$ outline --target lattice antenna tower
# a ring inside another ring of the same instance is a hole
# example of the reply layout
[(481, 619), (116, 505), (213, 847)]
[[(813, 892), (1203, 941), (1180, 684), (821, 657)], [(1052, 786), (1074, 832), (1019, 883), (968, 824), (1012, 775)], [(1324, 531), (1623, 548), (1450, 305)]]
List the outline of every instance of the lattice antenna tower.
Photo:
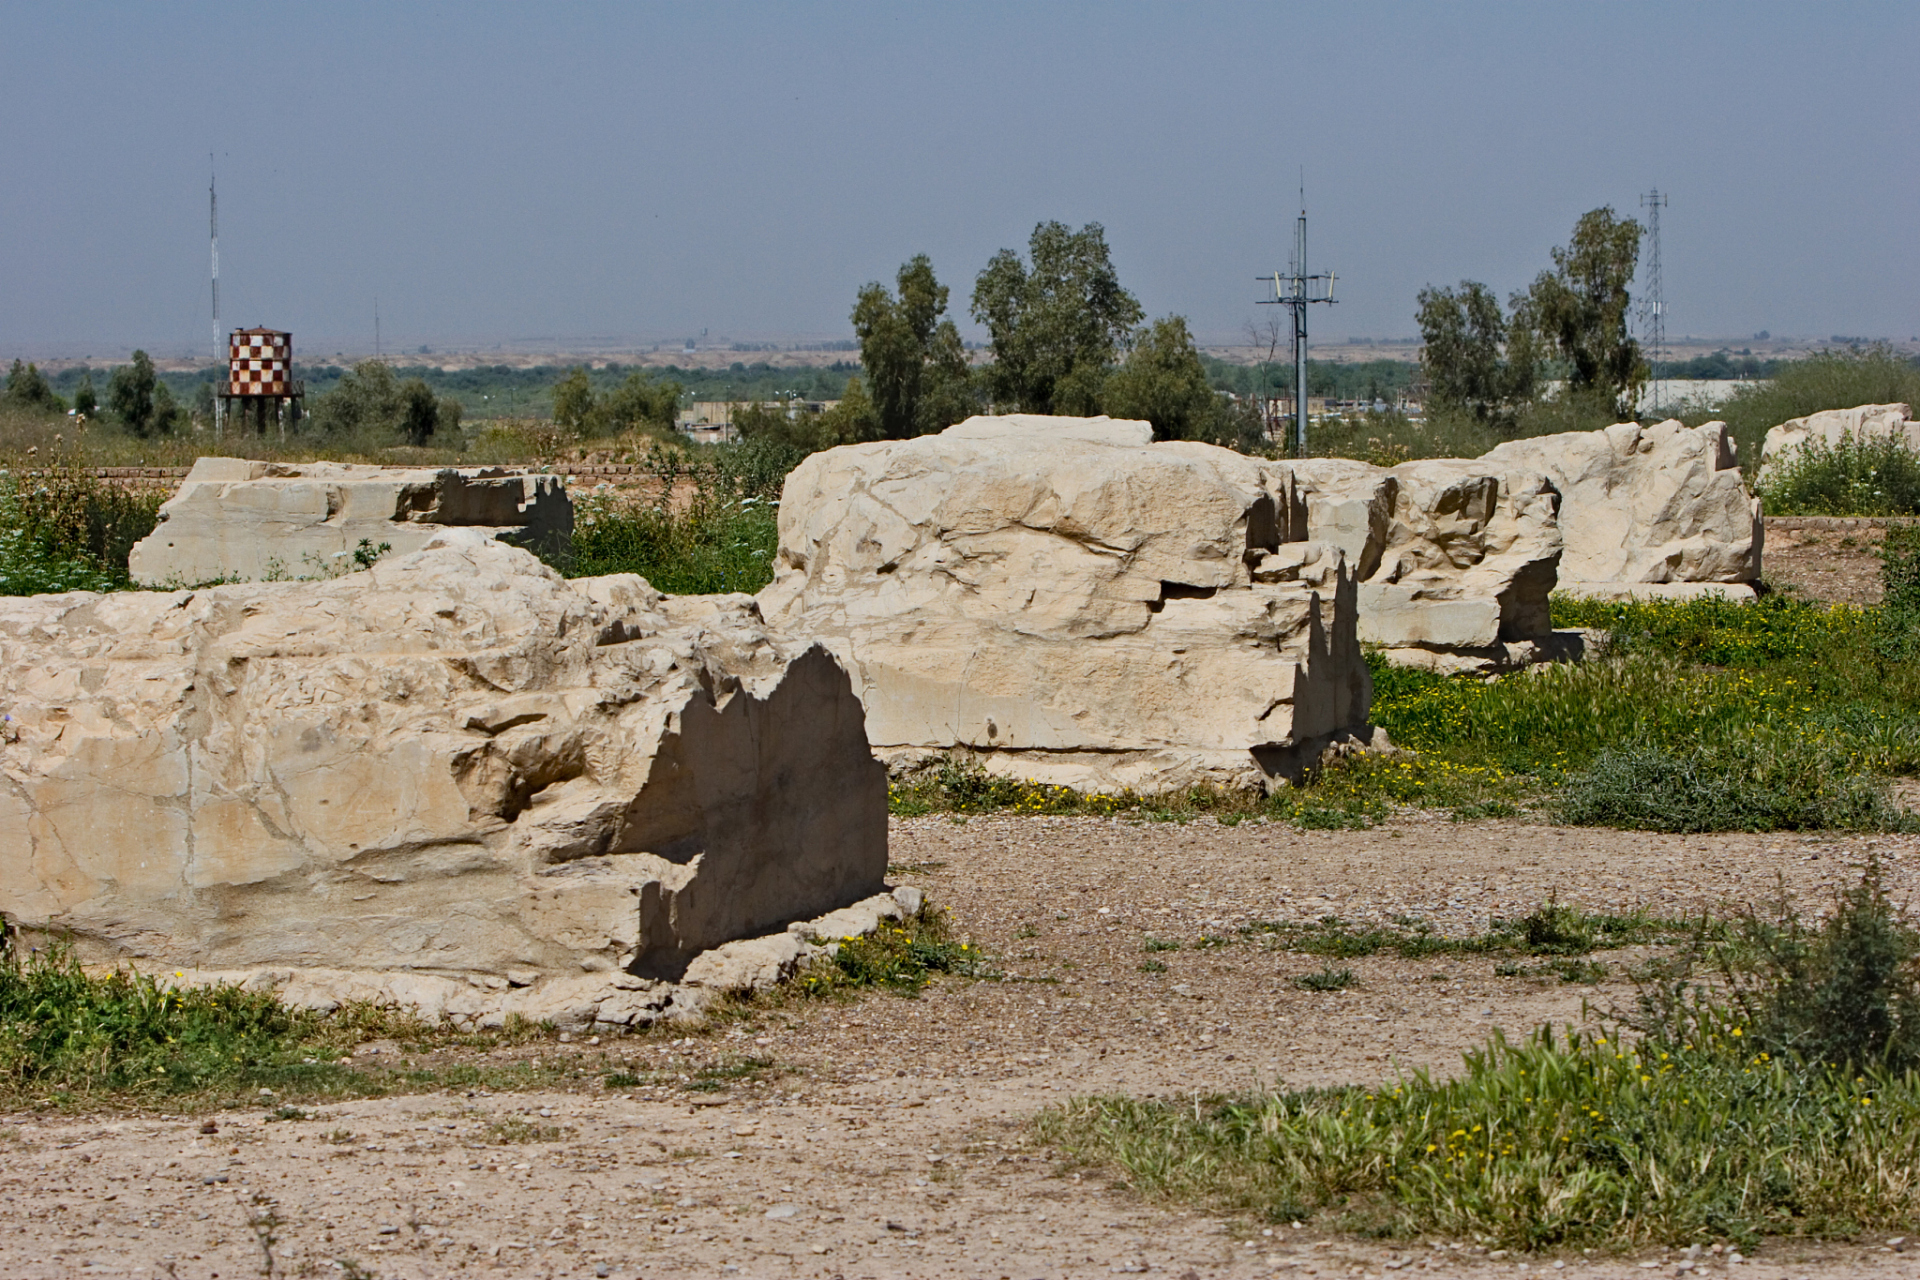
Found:
[(1307, 391), (1308, 307), (1315, 303), (1332, 304), (1335, 276), (1332, 272), (1308, 273), (1306, 249), (1307, 215), (1302, 184), (1291, 270), (1284, 274), (1276, 270), (1271, 276), (1257, 277), (1262, 282), (1270, 282), (1275, 296), (1259, 300), (1263, 304), (1286, 306), (1291, 313), (1295, 369), (1293, 455), (1305, 457), (1307, 449), (1308, 403)]
[(1660, 412), (1664, 401), (1665, 309), (1661, 253), (1661, 210), (1668, 205), (1668, 196), (1655, 188), (1641, 196), (1641, 207), (1646, 210), (1649, 242), (1647, 281), (1644, 295), (1642, 328), (1646, 338), (1652, 381), (1651, 409)]
[[(225, 344), (225, 334), (221, 327), (219, 299), (219, 268), (217, 218), (217, 195), (213, 153), (210, 152), (210, 187), (211, 297), (215, 360), (219, 360)], [(213, 422), (214, 439), (219, 439), (221, 432), (221, 400), (217, 396), (214, 401)]]

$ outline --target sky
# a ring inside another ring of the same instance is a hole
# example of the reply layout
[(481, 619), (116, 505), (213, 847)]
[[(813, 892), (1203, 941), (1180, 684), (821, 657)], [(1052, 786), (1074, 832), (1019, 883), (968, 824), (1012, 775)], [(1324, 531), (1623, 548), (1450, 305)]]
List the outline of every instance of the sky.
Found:
[(371, 350), (377, 304), (384, 347), (673, 342), (701, 333), (745, 342), (846, 339), (855, 291), (927, 252), (968, 335), (971, 282), (998, 248), (1023, 249), (1036, 222), (1103, 223), (1120, 278), (1151, 315), (1184, 314), (1203, 342), (1231, 342), (1268, 317), (1255, 276), (1286, 267), (1304, 175), (1311, 269), (1337, 272), (1337, 306), (1315, 309), (1315, 336), (1412, 337), (1418, 289), (1471, 277), (1508, 295), (1543, 268), (1582, 212), (1605, 204), (1637, 217), (1642, 192), (1667, 191), (1661, 238), (1670, 334), (1920, 336), (1920, 111), (1906, 57), (1920, 42), (1920, 5), (1905, 3), (1046, 3), (310, 4), (6, 3), (0, 18), (0, 357), (212, 352), (207, 211), (210, 152), (219, 187), (222, 321), (290, 329), (302, 350)]

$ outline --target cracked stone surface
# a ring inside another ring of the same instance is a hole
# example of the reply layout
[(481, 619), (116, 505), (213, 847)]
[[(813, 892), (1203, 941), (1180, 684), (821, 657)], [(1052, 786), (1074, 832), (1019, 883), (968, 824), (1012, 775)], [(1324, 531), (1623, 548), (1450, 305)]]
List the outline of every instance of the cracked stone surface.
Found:
[(777, 931), (880, 892), (886, 861), (885, 773), (872, 758), (847, 676), (827, 651), (769, 632), (749, 596), (666, 599), (633, 574), (567, 582), (530, 555), (476, 530), (442, 530), (424, 551), (326, 582), (234, 585), (173, 593), (72, 594), (0, 601), (0, 910), (30, 934), (71, 936), (83, 958), (252, 975), (280, 987), (310, 974), (356, 971), (426, 1012), (475, 1019), (526, 985), (674, 980), (695, 955), (727, 940)]
[(897, 763), (958, 747), (981, 753), (988, 768), (1060, 785), (1154, 790), (1201, 780), (1246, 786), (1310, 758), (1336, 736), (1364, 725), (1371, 689), (1355, 635), (1354, 578), (1336, 548), (1306, 541), (1301, 501), (1290, 467), (1191, 442), (1154, 443), (1148, 423), (1019, 415), (970, 419), (934, 436), (834, 448), (806, 459), (785, 482), (775, 582), (758, 597), (772, 626), (826, 644), (852, 673), (876, 752)]

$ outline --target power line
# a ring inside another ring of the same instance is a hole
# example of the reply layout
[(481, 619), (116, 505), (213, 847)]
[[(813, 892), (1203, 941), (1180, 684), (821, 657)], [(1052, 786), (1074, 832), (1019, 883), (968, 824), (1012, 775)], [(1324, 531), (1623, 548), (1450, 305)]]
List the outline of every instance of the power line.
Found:
[(1257, 280), (1272, 283), (1274, 298), (1259, 300), (1263, 303), (1288, 307), (1292, 317), (1295, 372), (1294, 400), (1295, 420), (1293, 456), (1307, 456), (1307, 358), (1308, 340), (1307, 313), (1309, 305), (1315, 303), (1332, 304), (1335, 276), (1332, 272), (1309, 274), (1306, 268), (1307, 216), (1302, 185), (1300, 212), (1297, 219), (1292, 271), (1284, 275), (1278, 271)]
[(1664, 400), (1665, 310), (1661, 255), (1660, 228), (1661, 210), (1668, 205), (1668, 196), (1655, 188), (1640, 197), (1641, 207), (1647, 211), (1649, 246), (1647, 285), (1642, 302), (1642, 329), (1647, 338), (1652, 381), (1651, 409), (1659, 413)]
[[(220, 321), (219, 292), (219, 272), (216, 176), (214, 172), (214, 155), (210, 151), (210, 187), (211, 294), (214, 337), (213, 353), (217, 365), (221, 360), (225, 337)], [(221, 400), (217, 395), (214, 400), (212, 429), (214, 438), (219, 440), (221, 432)]]

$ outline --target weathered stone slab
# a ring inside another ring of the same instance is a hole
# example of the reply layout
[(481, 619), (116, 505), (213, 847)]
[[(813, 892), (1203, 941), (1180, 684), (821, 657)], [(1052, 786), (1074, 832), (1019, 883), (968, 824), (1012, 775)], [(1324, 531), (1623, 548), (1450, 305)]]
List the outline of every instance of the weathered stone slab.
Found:
[(1724, 423), (1714, 422), (1691, 428), (1672, 420), (1648, 426), (1625, 422), (1594, 432), (1575, 432), (1510, 441), (1488, 452), (1478, 462), (1545, 473), (1560, 494), (1559, 524), (1565, 549), (1559, 570), (1560, 589), (1585, 595), (1588, 583), (1751, 582), (1760, 579), (1764, 532), (1759, 503), (1749, 490), (1737, 462), (1734, 443)]
[(878, 892), (886, 865), (886, 788), (847, 675), (827, 651), (768, 631), (749, 597), (720, 597), (682, 613), (634, 575), (567, 582), (527, 553), (476, 530), (439, 529), (425, 549), (328, 582), (237, 585), (173, 593), (73, 594), (0, 601), (0, 696), (8, 716), (0, 749), (0, 911), (32, 934), (70, 936), (87, 959), (148, 959), (183, 968), (329, 970), (510, 983), (584, 972), (674, 978), (699, 951), (824, 913)]
[(128, 564), (134, 581), (151, 586), (176, 586), (215, 581), (262, 581), (332, 577), (355, 568), (354, 555), (364, 541), (373, 549), (387, 544), (391, 556), (419, 551), (447, 526), (478, 528), (501, 540), (538, 551), (564, 544), (574, 528), (572, 506), (561, 477), (495, 468), (413, 470), (335, 463), (280, 464), (230, 458), (199, 458), (176, 494), (161, 507), (157, 529), (133, 547)]
[(810, 457), (786, 480), (775, 582), (759, 598), (772, 626), (826, 643), (854, 676), (876, 751), (898, 763), (959, 747), (978, 753), (988, 768), (1075, 787), (1160, 789), (1195, 781), (1249, 784), (1295, 767), (1336, 736), (1364, 726), (1371, 690), (1354, 631), (1354, 580), (1337, 548), (1304, 542), (1305, 513), (1290, 467), (1195, 443), (1154, 444), (1146, 423), (1020, 415), (970, 419), (936, 436), (836, 448)]

